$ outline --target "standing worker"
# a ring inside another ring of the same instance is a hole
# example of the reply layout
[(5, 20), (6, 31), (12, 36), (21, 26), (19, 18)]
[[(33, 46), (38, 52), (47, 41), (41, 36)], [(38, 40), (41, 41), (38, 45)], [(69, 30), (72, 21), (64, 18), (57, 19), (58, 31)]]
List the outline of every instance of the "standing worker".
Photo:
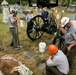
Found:
[(57, 49), (59, 48), (55, 45), (52, 44), (48, 46), (48, 50), (49, 50), (51, 54), (47, 61), (46, 62), (46, 73), (42, 73), (45, 75), (67, 75), (69, 71), (69, 65), (66, 55), (60, 50)]
[(66, 51), (63, 52), (66, 52), (67, 51), (66, 55), (67, 55), (69, 62), (70, 68), (73, 66), (73, 62), (76, 55), (76, 21), (74, 19), (74, 21), (69, 19), (68, 17), (63, 17), (61, 20), (61, 24), (59, 25), (60, 27), (60, 29), (64, 35), (65, 39), (65, 40), (67, 47)]
[[(30, 10), (29, 10), (27, 15), (26, 16), (26, 23), (27, 21), (26, 28), (27, 31), (27, 25), (29, 25), (29, 22), (31, 27), (30, 28), (31, 31), (32, 30), (33, 24), (34, 23), (29, 21), (34, 17), (34, 16), (33, 12)], [(31, 33), (32, 31), (29, 32)]]
[(14, 46), (15, 49), (18, 49), (18, 43), (19, 39), (18, 41), (18, 35), (16, 31), (17, 23), (17, 19), (18, 21), (17, 15), (18, 11), (16, 10), (11, 10), (10, 9), (11, 13), (8, 18), (8, 23), (9, 29), (12, 35), (12, 40), (10, 44), (10, 46)]
[[(28, 23), (34, 16), (33, 12), (30, 10), (29, 9), (27, 16), (26, 14), (26, 18), (25, 18), (27, 23), (26, 25), (26, 29), (27, 27)], [(31, 23), (30, 25), (32, 25)]]
[(29, 10), (27, 15), (26, 18), (26, 22), (29, 22), (31, 18), (32, 19), (34, 16), (34, 15), (32, 11), (30, 10)]
[(48, 23), (49, 13), (46, 8), (47, 7), (44, 7), (41, 15), (42, 15), (46, 23), (47, 21)]

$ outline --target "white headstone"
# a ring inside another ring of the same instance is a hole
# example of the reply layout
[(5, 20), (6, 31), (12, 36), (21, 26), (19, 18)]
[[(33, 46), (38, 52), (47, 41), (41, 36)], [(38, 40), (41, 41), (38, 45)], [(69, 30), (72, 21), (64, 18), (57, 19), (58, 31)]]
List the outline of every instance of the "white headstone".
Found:
[(55, 10), (55, 13), (57, 13), (57, 10)]
[(57, 13), (56, 19), (59, 19), (60, 17), (59, 13), (58, 15)]
[(70, 19), (71, 20), (75, 20), (75, 14), (69, 14), (68, 16)]
[(3, 22), (6, 23), (8, 22), (9, 10), (8, 2), (5, 0), (3, 0), (3, 2), (1, 4), (3, 8)]
[(23, 20), (20, 20), (20, 27), (24, 27)]

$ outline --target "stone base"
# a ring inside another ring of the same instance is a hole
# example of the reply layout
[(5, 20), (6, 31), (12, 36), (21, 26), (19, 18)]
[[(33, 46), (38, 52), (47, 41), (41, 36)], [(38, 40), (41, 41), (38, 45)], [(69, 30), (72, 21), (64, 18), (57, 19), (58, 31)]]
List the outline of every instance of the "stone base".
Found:
[(1, 21), (4, 23), (8, 23), (8, 21), (6, 20)]
[(67, 11), (74, 12), (76, 11), (76, 5), (69, 5), (68, 9), (67, 10)]

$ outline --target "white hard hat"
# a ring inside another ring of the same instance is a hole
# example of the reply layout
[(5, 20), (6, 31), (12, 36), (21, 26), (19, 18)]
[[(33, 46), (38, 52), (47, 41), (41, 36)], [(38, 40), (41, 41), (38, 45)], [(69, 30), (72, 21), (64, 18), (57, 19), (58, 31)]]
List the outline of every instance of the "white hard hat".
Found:
[(61, 26), (63, 27), (71, 20), (67, 17), (63, 17), (61, 20)]

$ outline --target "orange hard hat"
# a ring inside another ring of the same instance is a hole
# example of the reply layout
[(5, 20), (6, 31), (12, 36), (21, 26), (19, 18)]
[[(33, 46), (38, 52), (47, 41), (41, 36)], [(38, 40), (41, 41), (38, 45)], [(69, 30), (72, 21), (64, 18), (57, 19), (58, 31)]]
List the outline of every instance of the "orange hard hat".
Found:
[(51, 54), (55, 54), (58, 50), (58, 47), (55, 45), (52, 44), (48, 46), (48, 50), (49, 50)]

